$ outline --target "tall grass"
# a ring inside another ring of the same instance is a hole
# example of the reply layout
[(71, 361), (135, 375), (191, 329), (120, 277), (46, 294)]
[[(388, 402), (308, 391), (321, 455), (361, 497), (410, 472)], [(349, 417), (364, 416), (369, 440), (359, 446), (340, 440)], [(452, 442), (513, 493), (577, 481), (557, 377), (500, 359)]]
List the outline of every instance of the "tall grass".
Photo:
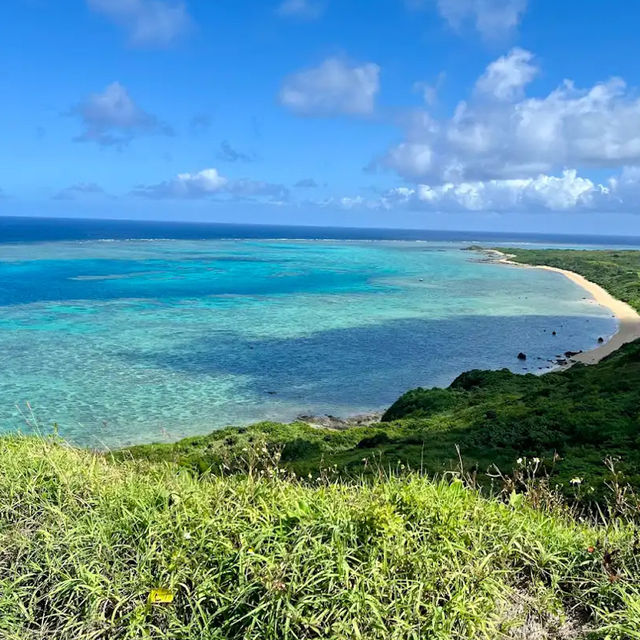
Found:
[[(598, 527), (562, 514), (535, 510), (522, 499), (509, 503), (487, 499), (459, 482), (431, 481), (417, 475), (378, 474), (365, 480), (331, 480), (331, 473), (298, 480), (273, 468), (227, 477), (197, 477), (170, 463), (115, 461), (99, 454), (73, 449), (53, 440), (12, 436), (0, 438), (0, 634), (2, 640), (159, 638), (192, 639), (343, 639), (558, 638), (583, 637), (622, 639), (640, 638), (640, 564), (634, 527), (620, 519)], [(148, 600), (154, 589), (164, 589), (171, 602), (153, 603)]]

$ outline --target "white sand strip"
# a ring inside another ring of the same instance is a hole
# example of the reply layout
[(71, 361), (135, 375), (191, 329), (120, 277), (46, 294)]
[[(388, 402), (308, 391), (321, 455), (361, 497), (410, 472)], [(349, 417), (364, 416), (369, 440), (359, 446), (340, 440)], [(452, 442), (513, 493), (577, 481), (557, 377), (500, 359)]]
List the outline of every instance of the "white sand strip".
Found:
[(529, 265), (511, 261), (510, 256), (499, 251), (490, 250), (499, 257), (499, 262), (526, 268), (536, 268), (558, 272), (580, 286), (590, 294), (597, 303), (611, 310), (618, 322), (618, 330), (607, 342), (591, 350), (576, 355), (571, 358), (570, 362), (580, 362), (586, 364), (595, 364), (618, 349), (625, 344), (640, 338), (640, 314), (628, 304), (614, 297), (599, 285), (588, 280), (581, 275), (571, 271), (548, 266)]

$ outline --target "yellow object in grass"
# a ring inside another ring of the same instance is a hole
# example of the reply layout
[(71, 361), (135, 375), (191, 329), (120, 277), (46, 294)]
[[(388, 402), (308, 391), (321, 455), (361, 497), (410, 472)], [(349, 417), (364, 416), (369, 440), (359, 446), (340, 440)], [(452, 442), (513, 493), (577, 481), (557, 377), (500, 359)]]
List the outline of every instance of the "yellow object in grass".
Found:
[(165, 604), (172, 603), (174, 599), (174, 593), (170, 590), (161, 588), (151, 590), (149, 597), (149, 602), (153, 604)]

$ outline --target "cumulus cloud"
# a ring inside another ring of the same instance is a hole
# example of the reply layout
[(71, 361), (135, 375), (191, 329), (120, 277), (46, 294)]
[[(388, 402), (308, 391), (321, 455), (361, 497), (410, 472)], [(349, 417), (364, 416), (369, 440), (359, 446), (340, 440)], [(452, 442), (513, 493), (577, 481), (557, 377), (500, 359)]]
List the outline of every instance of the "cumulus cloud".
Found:
[(499, 100), (512, 100), (523, 97), (524, 87), (533, 80), (539, 70), (532, 62), (534, 56), (531, 52), (518, 48), (514, 48), (506, 55), (489, 64), (486, 70), (476, 83), (476, 89), (481, 93)]
[(224, 140), (221, 144), (217, 155), (218, 159), (228, 162), (252, 162), (255, 158), (251, 155), (240, 151), (232, 147), (228, 141)]
[(344, 209), (419, 210), (437, 213), (473, 212), (498, 213), (525, 212), (577, 212), (581, 211), (604, 212), (608, 211), (625, 212), (640, 212), (640, 171), (625, 168), (618, 177), (609, 179), (604, 185), (578, 174), (577, 170), (565, 170), (559, 175), (541, 174), (532, 178), (495, 180), (443, 184), (435, 186), (425, 184), (407, 185), (394, 188), (376, 196), (366, 197), (360, 195), (329, 198), (314, 204), (324, 207), (338, 207)]
[(231, 180), (221, 175), (216, 168), (208, 168), (194, 173), (182, 173), (170, 180), (158, 184), (138, 187), (133, 191), (134, 195), (152, 198), (198, 199), (216, 196), (224, 196), (228, 198), (241, 199), (267, 198), (271, 200), (287, 200), (289, 191), (284, 186), (267, 182), (247, 179)]
[(486, 211), (499, 212), (548, 210), (555, 211), (602, 209), (619, 203), (619, 199), (609, 186), (594, 183), (590, 179), (579, 176), (575, 170), (566, 170), (559, 176), (542, 174), (532, 178), (478, 181), (474, 182), (448, 183), (436, 186), (421, 184), (411, 187), (401, 187), (391, 190), (380, 199), (381, 205), (386, 206), (405, 204), (411, 208), (438, 211)]
[(187, 31), (191, 23), (184, 1), (180, 0), (87, 0), (90, 8), (102, 14), (127, 31), (131, 44), (138, 46), (166, 46), (172, 43)]
[(314, 19), (320, 17), (324, 11), (325, 7), (325, 2), (321, 0), (283, 0), (278, 6), (277, 12), (282, 16), (289, 17), (293, 17), (305, 19)]
[(320, 66), (290, 75), (284, 82), (279, 95), (280, 103), (298, 115), (311, 116), (331, 116), (343, 114), (361, 116), (371, 114), (375, 107), (375, 97), (379, 90), (379, 77), (380, 67), (373, 63), (366, 63), (359, 66), (350, 64), (338, 58), (328, 58)]
[(88, 98), (71, 109), (71, 115), (77, 116), (83, 124), (85, 131), (75, 139), (82, 142), (95, 142), (101, 145), (126, 146), (135, 136), (147, 134), (158, 134), (171, 135), (172, 131), (167, 125), (162, 123), (153, 115), (144, 111), (134, 102), (125, 88), (118, 82), (113, 82), (105, 88), (104, 92), (91, 94)]
[(223, 192), (228, 183), (228, 179), (220, 175), (216, 168), (208, 168), (195, 173), (181, 173), (171, 180), (153, 185), (137, 187), (134, 191), (135, 195), (157, 198), (199, 198)]
[[(467, 24), (473, 25), (486, 40), (497, 40), (505, 38), (518, 26), (527, 7), (527, 0), (436, 0), (436, 5), (440, 14), (449, 24), (452, 28), (459, 30)], [(424, 4), (424, 0), (409, 0), (410, 5)]]
[(410, 181), (434, 184), (527, 178), (556, 172), (567, 167), (592, 168), (617, 168), (624, 166), (640, 165), (640, 101), (622, 79), (614, 78), (585, 89), (578, 88), (568, 79), (545, 97), (524, 97), (524, 88), (537, 72), (530, 53), (515, 48), (506, 56), (491, 64), (478, 81), (471, 100), (459, 102), (450, 119), (434, 119), (424, 110), (413, 112), (405, 121), (406, 135), (404, 140), (390, 149), (376, 164), (391, 168)]

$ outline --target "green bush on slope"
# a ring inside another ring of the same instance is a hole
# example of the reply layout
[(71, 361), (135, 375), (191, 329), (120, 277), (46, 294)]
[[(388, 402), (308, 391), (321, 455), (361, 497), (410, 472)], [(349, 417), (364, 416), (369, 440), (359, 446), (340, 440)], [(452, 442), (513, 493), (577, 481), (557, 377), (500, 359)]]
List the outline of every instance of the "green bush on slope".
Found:
[[(0, 438), (0, 634), (1, 640), (166, 638), (207, 640), (345, 638), (388, 639), (563, 638), (640, 639), (640, 547), (637, 497), (623, 489), (605, 492), (605, 484), (640, 486), (640, 341), (623, 348), (599, 364), (541, 376), (472, 370), (460, 376), (448, 389), (410, 390), (387, 411), (382, 424), (336, 431), (306, 425), (265, 423), (165, 444), (145, 445), (105, 455), (72, 449), (52, 440), (7, 436)], [(457, 449), (479, 483), (494, 481), (483, 471), (516, 467), (513, 477), (502, 478), (502, 499), (490, 499), (456, 481), (434, 481), (404, 468), (441, 473), (459, 466)], [(601, 274), (611, 292), (636, 304), (637, 276), (629, 265), (640, 258), (621, 253)], [(589, 498), (597, 518), (584, 520), (549, 487), (557, 481), (574, 497)], [(588, 271), (596, 257), (574, 254), (572, 268), (597, 281)], [(149, 595), (162, 588), (173, 602), (150, 604)], [(551, 480), (532, 480), (531, 474), (546, 468)], [(608, 470), (602, 463), (605, 456), (617, 460)]]
[(604, 288), (615, 297), (626, 302), (636, 309), (640, 311), (640, 251), (634, 250), (574, 250), (552, 249), (533, 250), (517, 249), (505, 249), (513, 261), (533, 265), (546, 265), (577, 272), (589, 280), (598, 284)]
[(116, 456), (171, 461), (198, 472), (229, 470), (245, 471), (244, 450), (259, 444), (282, 451), (282, 465), (300, 474), (317, 471), (322, 467), (337, 465), (342, 472), (359, 474), (368, 469), (362, 458), (374, 458), (387, 466), (400, 464), (432, 473), (441, 473), (459, 466), (456, 450), (458, 445), (466, 466), (483, 474), (496, 465), (508, 473), (519, 457), (543, 457), (554, 479), (572, 494), (570, 479), (577, 475), (594, 490), (587, 497), (595, 500), (602, 499), (613, 476), (604, 464), (606, 457), (616, 459), (616, 467), (627, 483), (640, 488), (640, 345), (640, 341), (626, 346), (596, 366), (577, 365), (569, 370), (540, 376), (514, 374), (508, 371), (470, 371), (459, 376), (448, 389), (415, 389), (403, 395), (382, 417), (387, 423), (338, 431), (320, 429), (298, 423), (287, 425), (264, 423), (241, 429), (229, 429), (171, 444), (144, 445), (119, 452)]
[[(588, 498), (602, 501), (607, 486), (614, 478), (603, 462), (611, 458), (626, 483), (640, 488), (640, 341), (622, 349), (599, 364), (590, 367), (576, 366), (567, 371), (538, 376), (513, 374), (508, 371), (473, 371), (462, 374), (448, 389), (418, 389), (407, 392), (383, 415), (384, 424), (354, 428), (344, 432), (317, 429), (301, 424), (285, 425), (261, 424), (238, 430), (230, 429), (168, 445), (147, 445), (130, 449), (117, 455), (172, 461), (199, 472), (218, 471), (223, 468), (243, 470), (241, 450), (257, 441), (281, 450), (286, 467), (299, 473), (314, 472), (323, 466), (336, 465), (344, 473), (362, 473), (364, 453), (394, 467), (399, 464), (438, 474), (458, 466), (457, 446), (467, 466), (477, 471), (480, 477), (496, 465), (509, 472), (518, 457), (543, 457), (554, 480), (571, 492), (569, 482), (576, 474), (594, 489)], [(517, 261), (532, 264), (546, 264), (579, 272), (640, 310), (640, 251), (594, 251), (505, 249)]]
[[(635, 580), (640, 571), (632, 527), (619, 521), (600, 528), (532, 509), (517, 499), (509, 505), (483, 498), (460, 483), (433, 482), (411, 473), (400, 477), (380, 475), (368, 482), (330, 480), (324, 475), (313, 480), (296, 480), (269, 466), (260, 474), (198, 477), (170, 463), (122, 462), (39, 439), (7, 436), (0, 439), (0, 632), (2, 640), (45, 638), (52, 640), (143, 638), (223, 639), (380, 638), (524, 638), (543, 629), (552, 636), (587, 626), (597, 638), (640, 638), (640, 593)], [(174, 596), (170, 604), (149, 604), (149, 593), (160, 587)]]

